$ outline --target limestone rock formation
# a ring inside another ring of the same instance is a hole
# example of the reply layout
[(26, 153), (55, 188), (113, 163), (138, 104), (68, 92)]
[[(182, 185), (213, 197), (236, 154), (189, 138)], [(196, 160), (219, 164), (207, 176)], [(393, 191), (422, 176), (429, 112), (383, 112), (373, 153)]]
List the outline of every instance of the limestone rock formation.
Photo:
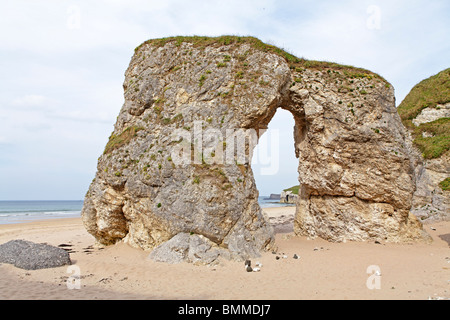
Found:
[(298, 200), (298, 194), (297, 194), (292, 191), (288, 190), (283, 190), (280, 197), (280, 203), (283, 203), (296, 204)]
[(400, 105), (398, 109), (405, 127), (409, 128), (414, 140), (414, 144), (411, 149), (415, 165), (416, 189), (413, 199), (413, 206), (411, 211), (422, 220), (428, 222), (443, 220), (450, 220), (450, 189), (443, 186), (445, 181), (450, 181), (450, 69), (447, 69), (421, 82), (415, 86)]
[(301, 185), (295, 224), (296, 234), (323, 238), (331, 241), (360, 240), (412, 241), (426, 238), (419, 221), (409, 212), (415, 187), (414, 170), (408, 147), (409, 140), (395, 107), (394, 90), (382, 77), (365, 70), (330, 63), (302, 60), (251, 37), (176, 37), (146, 41), (137, 48), (125, 75), (125, 101), (103, 155), (99, 158), (97, 174), (87, 193), (82, 214), (86, 229), (102, 243), (111, 244), (120, 240), (149, 251), (163, 247), (166, 254), (153, 254), (160, 257), (183, 247), (181, 257), (187, 257), (195, 244), (206, 246), (207, 260), (211, 259), (210, 253), (228, 256), (233, 259), (243, 259), (256, 256), (274, 246), (273, 230), (257, 203), (258, 194), (250, 165), (252, 152), (260, 136), (279, 107), (289, 110), (295, 118), (294, 130), (296, 154), (299, 159), (299, 181)]
[(206, 264), (211, 264), (217, 260), (221, 256), (228, 257), (228, 251), (219, 247), (208, 239), (202, 236), (185, 233), (179, 233), (168, 241), (155, 248), (150, 254), (149, 258), (156, 261), (174, 264), (184, 262)]

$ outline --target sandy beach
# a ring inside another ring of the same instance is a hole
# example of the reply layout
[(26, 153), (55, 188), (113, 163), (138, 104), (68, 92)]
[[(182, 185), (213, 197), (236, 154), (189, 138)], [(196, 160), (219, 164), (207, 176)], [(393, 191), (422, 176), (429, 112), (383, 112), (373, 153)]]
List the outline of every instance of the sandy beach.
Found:
[[(67, 280), (74, 270), (66, 267), (32, 271), (23, 270), (7, 264), (0, 264), (0, 299), (229, 299), (233, 300), (276, 299), (296, 300), (301, 299), (416, 299), (420, 300), (450, 298), (450, 222), (438, 222), (424, 227), (434, 240), (432, 244), (342, 243), (330, 243), (320, 239), (310, 240), (303, 237), (295, 237), (292, 232), (292, 223), (295, 207), (264, 209), (275, 225), (276, 234), (277, 254), (268, 252), (253, 261), (262, 263), (261, 272), (246, 273), (243, 262), (222, 261), (216, 266), (197, 266), (186, 264), (169, 265), (152, 261), (147, 258), (148, 252), (132, 248), (122, 243), (106, 248), (96, 248), (94, 238), (86, 232), (80, 218), (55, 220), (18, 224), (0, 225), (0, 244), (15, 239), (21, 239), (58, 246), (62, 244), (70, 245), (72, 262), (80, 273), (80, 289), (68, 289)], [(292, 259), (296, 253), (301, 259)], [(382, 275), (374, 275), (376, 269)]]

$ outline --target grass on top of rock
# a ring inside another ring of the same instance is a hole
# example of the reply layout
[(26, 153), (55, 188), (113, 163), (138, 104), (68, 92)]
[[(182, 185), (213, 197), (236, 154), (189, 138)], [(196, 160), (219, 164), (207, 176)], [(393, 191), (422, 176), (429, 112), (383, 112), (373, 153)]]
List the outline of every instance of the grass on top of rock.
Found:
[[(415, 145), (421, 150), (425, 159), (431, 159), (438, 158), (443, 154), (450, 149), (450, 118), (442, 118), (432, 122), (422, 124), (417, 127), (413, 124), (412, 120), (416, 118), (424, 108), (434, 108), (439, 104), (445, 104), (450, 102), (450, 68), (422, 81), (416, 85), (398, 107), (398, 111), (404, 125), (412, 131)], [(425, 132), (434, 135), (431, 137), (423, 137)]]
[[(422, 124), (418, 127), (413, 128), (414, 142), (421, 151), (425, 159), (433, 159), (438, 158), (450, 149), (450, 118), (442, 118), (435, 121), (428, 123)], [(430, 133), (434, 136), (430, 137), (423, 137), (422, 132)]]
[(292, 187), (284, 190), (282, 190), (286, 192), (290, 191), (294, 194), (298, 195), (299, 194), (299, 190), (300, 186), (294, 186)]
[(104, 153), (105, 154), (111, 153), (112, 151), (121, 147), (129, 143), (133, 137), (135, 137), (139, 131), (144, 130), (144, 128), (136, 126), (132, 126), (125, 129), (122, 133), (118, 135), (112, 134), (111, 135), (107, 144), (105, 148)]
[(397, 108), (402, 120), (413, 120), (420, 114), (423, 109), (430, 107), (434, 108), (439, 104), (444, 104), (450, 102), (450, 68), (449, 68), (429, 78), (422, 81), (414, 87)]
[(447, 178), (439, 184), (442, 190), (445, 191), (450, 191), (450, 177)]
[(226, 35), (217, 37), (197, 36), (178, 36), (147, 40), (135, 49), (136, 54), (144, 45), (148, 44), (159, 47), (163, 47), (168, 43), (175, 43), (175, 45), (179, 46), (183, 43), (190, 43), (197, 47), (204, 48), (208, 46), (231, 46), (235, 45), (248, 44), (255, 49), (264, 52), (277, 54), (282, 57), (287, 61), (291, 68), (296, 70), (307, 69), (322, 70), (326, 71), (331, 70), (343, 72), (346, 77), (353, 78), (376, 78), (384, 82), (388, 85), (389, 83), (379, 75), (368, 70), (351, 66), (331, 62), (308, 60), (303, 58), (299, 58), (284, 50), (273, 45), (267, 44), (254, 37), (248, 36), (237, 36)]

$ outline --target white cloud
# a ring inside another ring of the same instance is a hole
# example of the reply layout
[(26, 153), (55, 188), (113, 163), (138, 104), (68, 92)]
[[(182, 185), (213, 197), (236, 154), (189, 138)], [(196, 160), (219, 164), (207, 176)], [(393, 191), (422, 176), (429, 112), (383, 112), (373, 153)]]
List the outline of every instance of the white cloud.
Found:
[(16, 98), (12, 101), (12, 105), (17, 106), (23, 107), (42, 106), (46, 103), (48, 99), (45, 97), (41, 95), (24, 95), (26, 96)]

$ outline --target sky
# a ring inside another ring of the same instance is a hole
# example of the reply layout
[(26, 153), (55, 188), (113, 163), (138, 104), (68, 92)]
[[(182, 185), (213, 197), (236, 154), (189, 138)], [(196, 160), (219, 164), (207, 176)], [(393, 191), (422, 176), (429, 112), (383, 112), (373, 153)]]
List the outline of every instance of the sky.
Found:
[[(388, 0), (340, 0), (290, 0), (167, 1), (121, 0), (68, 1), (60, 0), (13, 0), (0, 3), (0, 200), (82, 200), (96, 172), (97, 159), (102, 153), (124, 100), (122, 87), (125, 72), (136, 46), (148, 39), (179, 35), (204, 35), (209, 36), (230, 35), (255, 36), (265, 42), (279, 46), (299, 57), (336, 62), (365, 68), (380, 74), (394, 86), (398, 105), (416, 83), (449, 67), (450, 57), (450, 0)], [(278, 154), (279, 168), (276, 175), (264, 173), (264, 164), (254, 167), (255, 178), (261, 195), (276, 193), (297, 183), (297, 161), (294, 156), (293, 139), (293, 119), (289, 113), (278, 111), (269, 128), (279, 137)]]

